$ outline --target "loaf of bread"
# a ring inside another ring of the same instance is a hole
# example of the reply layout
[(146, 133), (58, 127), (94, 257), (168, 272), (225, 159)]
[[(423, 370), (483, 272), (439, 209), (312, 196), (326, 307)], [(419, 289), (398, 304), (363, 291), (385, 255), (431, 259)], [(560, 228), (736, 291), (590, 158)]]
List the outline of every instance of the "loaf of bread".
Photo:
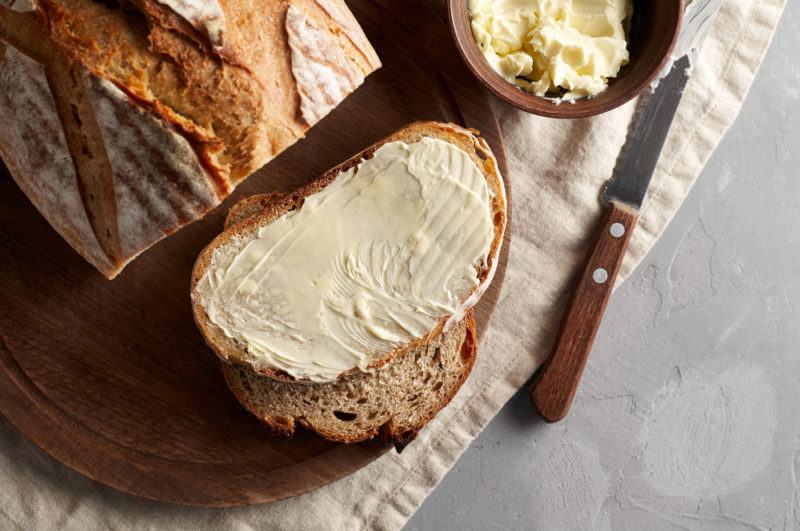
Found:
[[(277, 381), (259, 374), (244, 366), (222, 362), (222, 369), (228, 386), (243, 406), (275, 433), (290, 437), (299, 426), (312, 431), (331, 441), (350, 443), (366, 440), (377, 436), (394, 444), (398, 451), (412, 440), (437, 412), (447, 405), (466, 380), (473, 366), (477, 351), (477, 340), (472, 311), (468, 310), (461, 322), (428, 343), (413, 349), (385, 367), (370, 373), (353, 374), (333, 383), (309, 385)], [(230, 227), (258, 213), (281, 197), (273, 193), (247, 197), (230, 208), (224, 227)]]
[(495, 159), (487, 145), (475, 132), (450, 124), (419, 121), (383, 139), (295, 193), (269, 203), (256, 215), (223, 231), (199, 256), (191, 279), (194, 317), (209, 346), (223, 359), (277, 380), (303, 382), (329, 382), (378, 368), (413, 349), (427, 345), (464, 316), (491, 282), (497, 263), (506, 220), (505, 194)]
[(23, 191), (65, 240), (108, 278), (112, 278), (135, 256), (160, 239), (204, 215), (230, 193), (239, 182), (292, 144), (365, 80), (381, 63), (343, 0), (296, 0), (254, 3), (229, 0), (37, 0), (33, 6), (28, 0), (0, 0), (0, 123), (0, 155)]

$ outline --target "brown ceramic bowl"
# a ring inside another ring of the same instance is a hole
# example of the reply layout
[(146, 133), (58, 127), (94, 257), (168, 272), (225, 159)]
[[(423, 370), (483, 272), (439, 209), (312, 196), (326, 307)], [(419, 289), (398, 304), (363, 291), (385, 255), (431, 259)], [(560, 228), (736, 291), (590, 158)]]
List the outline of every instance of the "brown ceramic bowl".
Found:
[(556, 118), (581, 118), (600, 114), (620, 106), (643, 92), (666, 65), (679, 32), (684, 8), (684, 0), (633, 0), (634, 13), (628, 37), (628, 48), (630, 52), (630, 62), (621, 69), (617, 77), (611, 80), (605, 91), (591, 98), (577, 99), (574, 103), (564, 102), (559, 105), (550, 100), (522, 91), (495, 72), (484, 58), (474, 40), (470, 26), (468, 0), (448, 0), (450, 24), (457, 46), (466, 64), (476, 77), (500, 98), (520, 109), (539, 115)]

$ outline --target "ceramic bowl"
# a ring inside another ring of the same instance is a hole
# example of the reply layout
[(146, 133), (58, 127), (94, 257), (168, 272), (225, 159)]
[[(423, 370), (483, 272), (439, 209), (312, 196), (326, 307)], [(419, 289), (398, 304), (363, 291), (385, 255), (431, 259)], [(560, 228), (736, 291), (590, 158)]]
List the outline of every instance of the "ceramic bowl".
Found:
[(684, 0), (633, 0), (633, 14), (628, 37), (629, 63), (622, 67), (617, 77), (610, 80), (607, 89), (594, 97), (559, 103), (525, 92), (508, 82), (492, 69), (481, 53), (472, 35), (469, 17), (469, 0), (448, 0), (450, 26), (458, 48), (468, 68), (494, 94), (517, 108), (539, 115), (556, 118), (583, 118), (603, 113), (620, 106), (643, 92), (667, 64), (679, 32), (684, 8)]

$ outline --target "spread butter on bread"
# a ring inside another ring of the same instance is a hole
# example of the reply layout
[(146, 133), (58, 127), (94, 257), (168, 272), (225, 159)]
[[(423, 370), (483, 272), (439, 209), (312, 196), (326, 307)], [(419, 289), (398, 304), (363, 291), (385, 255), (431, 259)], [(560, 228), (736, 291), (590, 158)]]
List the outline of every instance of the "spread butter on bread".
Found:
[[(441, 409), (447, 405), (469, 376), (477, 354), (477, 339), (472, 310), (468, 310), (462, 320), (428, 343), (414, 348), (378, 370), (350, 375), (334, 382), (312, 385), (278, 381), (260, 374), (242, 365), (221, 362), (224, 377), (233, 394), (246, 409), (276, 434), (290, 437), (300, 427), (310, 430), (329, 440), (346, 443), (353, 443), (376, 437), (394, 444), (398, 451), (415, 438), (418, 433)], [(281, 198), (281, 194), (261, 194), (243, 199), (229, 210), (225, 223), (227, 229), (260, 212)]]
[(469, 130), (452, 125), (420, 121), (380, 141), (298, 192), (271, 204), (260, 213), (224, 231), (199, 255), (192, 278), (192, 295), (195, 318), (209, 345), (223, 358), (276, 379), (304, 382), (331, 382), (353, 373), (369, 372), (412, 349), (429, 343), (464, 316), (488, 286), (495, 270), (506, 219), (504, 188), (494, 157), (485, 142)]

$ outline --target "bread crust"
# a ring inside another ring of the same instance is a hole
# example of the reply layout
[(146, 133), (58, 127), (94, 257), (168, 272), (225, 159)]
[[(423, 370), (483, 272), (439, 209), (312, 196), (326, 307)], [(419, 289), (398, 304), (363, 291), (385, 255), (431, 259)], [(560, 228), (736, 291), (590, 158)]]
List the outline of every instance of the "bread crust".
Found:
[[(207, 158), (217, 159), (234, 185), (303, 136), (310, 126), (301, 116), (298, 83), (292, 72), (292, 61), (285, 25), (286, 13), (291, 7), (300, 10), (331, 37), (330, 46), (343, 49), (354, 66), (365, 76), (381, 65), (372, 56), (365, 56), (352, 42), (364, 42), (363, 33), (357, 25), (344, 28), (315, 1), (293, 0), (286, 2), (220, 2), (225, 15), (225, 47), (216, 50), (202, 34), (157, 0), (136, 0), (143, 18), (120, 9), (109, 9), (96, 0), (38, 0), (47, 22), (51, 38), (96, 76), (109, 80), (143, 104), (162, 114), (163, 119), (180, 124)], [(327, 0), (346, 10), (341, 0)]]
[(230, 208), (225, 218), (223, 230), (235, 225), (269, 207), (270, 204), (284, 197), (285, 194), (279, 193), (266, 193), (249, 196), (241, 200)]
[[(345, 91), (329, 104), (332, 108), (381, 64), (342, 0), (292, 0), (277, 2), (220, 0), (218, 4), (224, 15), (224, 46), (210, 41), (210, 37), (160, 0), (132, 0), (121, 4), (91, 0), (36, 0), (34, 12), (30, 0), (0, 0), (0, 40), (8, 41), (10, 49), (43, 65), (34, 84), (20, 82), (32, 69), (9, 61), (5, 43), (0, 43), (0, 80), (16, 86), (15, 103), (0, 112), (16, 116), (10, 127), (0, 129), (0, 151), (16, 181), (55, 229), (107, 278), (113, 278), (131, 260), (150, 245), (197, 219), (227, 196), (239, 182), (296, 141), (313, 125), (301, 116), (301, 83), (294, 75), (286, 16), (290, 8), (301, 14), (315, 33), (351, 74)], [(122, 93), (118, 117), (133, 125), (132, 130), (143, 130), (155, 123), (168, 135), (178, 135), (193, 163), (170, 168), (163, 181), (154, 183), (152, 202), (169, 202), (170, 211), (161, 217), (172, 221), (135, 233), (118, 228), (130, 218), (141, 218), (154, 211), (139, 204), (130, 213), (130, 201), (115, 192), (115, 182), (135, 179), (110, 162), (134, 153), (140, 161), (170, 157), (175, 150), (136, 142), (115, 146), (98, 130), (112, 131), (116, 127), (84, 112), (97, 112), (85, 90), (74, 91), (72, 78), (86, 85), (106, 85)], [(47, 150), (48, 158), (28, 163), (16, 129), (34, 130), (37, 137), (66, 136), (58, 150)], [(83, 208), (67, 211), (51, 208), (52, 200), (41, 191), (46, 188), (55, 195), (72, 195), (72, 183), (77, 180)], [(175, 202), (175, 182), (190, 183), (193, 192), (208, 179), (215, 189), (213, 201), (192, 192)], [(57, 180), (61, 190), (53, 190), (42, 175), (59, 173), (65, 159), (75, 167), (71, 181)], [(57, 120), (39, 120), (39, 114), (52, 115), (54, 101), (58, 111)], [(39, 112), (15, 115), (14, 108), (23, 105)], [(305, 81), (304, 94), (319, 88)], [(299, 57), (310, 47), (297, 45)], [(10, 98), (0, 98), (0, 106), (9, 105)], [(72, 108), (82, 112), (71, 121)], [(90, 233), (82, 230), (88, 218)], [(126, 246), (125, 237), (137, 244)], [(41, 94), (44, 85), (51, 94)]]
[[(321, 190), (333, 181), (340, 173), (356, 166), (363, 160), (371, 158), (377, 149), (388, 142), (399, 141), (410, 143), (425, 137), (434, 137), (450, 142), (467, 152), (482, 172), (494, 196), (492, 200), (492, 210), (494, 225), (494, 236), (486, 265), (479, 274), (479, 286), (465, 300), (472, 299), (467, 307), (474, 305), (482, 292), (488, 285), (496, 268), (506, 223), (506, 202), (504, 185), (498, 169), (497, 162), (485, 141), (478, 136), (478, 132), (452, 124), (433, 122), (415, 122), (389, 136), (378, 141), (353, 157), (330, 170), (318, 179), (292, 193), (270, 202), (257, 214), (223, 231), (201, 252), (194, 266), (191, 281), (192, 304), (195, 321), (207, 343), (220, 358), (231, 363), (243, 364), (264, 375), (280, 381), (295, 381), (308, 384), (308, 380), (299, 380), (283, 371), (270, 368), (253, 368), (242, 355), (243, 347), (208, 320), (206, 313), (195, 297), (195, 291), (210, 262), (214, 251), (233, 237), (253, 232), (262, 226), (269, 224), (287, 212), (300, 206), (305, 198)], [(388, 353), (368, 366), (371, 370), (379, 368), (398, 356), (426, 343), (440, 335), (447, 325), (460, 319), (460, 314), (449, 317), (443, 317), (428, 334)], [(340, 374), (340, 378), (355, 373), (357, 368)]]

